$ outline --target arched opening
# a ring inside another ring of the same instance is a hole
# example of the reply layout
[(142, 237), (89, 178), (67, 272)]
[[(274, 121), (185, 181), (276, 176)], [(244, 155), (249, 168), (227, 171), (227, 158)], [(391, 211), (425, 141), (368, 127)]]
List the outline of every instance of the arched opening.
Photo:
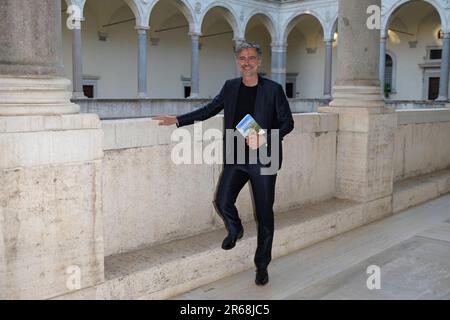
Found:
[[(387, 49), (399, 58), (396, 64), (394, 59), (392, 59), (392, 68), (396, 68), (396, 72), (399, 76), (395, 89), (391, 86), (390, 98), (401, 100), (433, 100), (437, 98), (439, 93), (440, 69), (442, 46), (442, 39), (439, 38), (439, 32), (441, 29), (441, 23), (440, 14), (434, 6), (425, 1), (409, 1), (397, 7), (388, 19), (387, 30), (388, 40), (386, 45)], [(386, 82), (388, 79), (388, 69), (386, 69)], [(388, 68), (388, 60), (386, 60), (386, 68)], [(392, 54), (389, 58), (393, 58)]]
[(318, 98), (323, 96), (324, 73), (325, 65), (325, 55), (324, 32), (320, 21), (312, 15), (308, 14), (303, 14), (294, 18), (288, 25), (287, 34), (287, 59), (286, 82), (286, 93), (288, 97), (305, 99)]
[(273, 26), (270, 19), (266, 16), (262, 14), (254, 14), (249, 20), (246, 26), (245, 37), (246, 41), (256, 43), (260, 45), (263, 52), (262, 63), (259, 72), (262, 76), (270, 76), (271, 64), (271, 46), (273, 30)]
[(235, 41), (234, 43), (235, 32), (234, 27), (236, 24), (231, 12), (226, 8), (222, 7), (214, 7), (208, 10), (202, 21), (201, 29), (203, 34), (200, 38), (200, 79), (207, 79), (207, 81), (203, 81), (200, 90), (200, 96), (211, 98), (215, 96), (220, 90), (226, 80), (236, 76), (236, 69), (234, 53)]
[(149, 92), (151, 98), (185, 98), (190, 95), (191, 59), (191, 40), (189, 34), (189, 22), (184, 13), (180, 3), (173, 1), (159, 1), (152, 10), (150, 17), (149, 44)]
[[(136, 94), (137, 80), (137, 57), (137, 43), (135, 25), (135, 16), (124, 0), (91, 0), (86, 2), (84, 9), (84, 15), (85, 19), (82, 23), (81, 28), (82, 38), (83, 88), (86, 96), (96, 98), (134, 98)], [(66, 24), (62, 22), (63, 53), (63, 61), (66, 75), (69, 79), (73, 79), (72, 60), (72, 31), (66, 28)], [(62, 21), (66, 21), (68, 16), (65, 10), (67, 6), (63, 0), (62, 11)]]

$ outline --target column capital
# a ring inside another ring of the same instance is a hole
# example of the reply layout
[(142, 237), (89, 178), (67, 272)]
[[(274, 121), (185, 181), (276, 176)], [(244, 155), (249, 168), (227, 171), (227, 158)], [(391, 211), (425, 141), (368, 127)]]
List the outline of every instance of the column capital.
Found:
[(190, 39), (194, 39), (198, 40), (201, 36), (202, 35), (201, 33), (193, 32), (189, 32), (188, 35), (192, 38)]
[(443, 39), (450, 39), (450, 31), (446, 31), (448, 32), (443, 32)]
[(237, 37), (239, 38), (233, 38), (233, 41), (237, 44), (241, 43), (246, 41), (246, 39), (244, 38)]
[(283, 43), (275, 42), (276, 43), (271, 43), (271, 45), (272, 51), (279, 52), (286, 52), (288, 44), (287, 43)]
[[(86, 21), (84, 17), (77, 17), (79, 18), (74, 18), (72, 19), (72, 23), (68, 23), (70, 24), (70, 28), (66, 21), (67, 29), (68, 27), (71, 31), (80, 30), (81, 30), (82, 26), (82, 22)], [(76, 23), (73, 23), (74, 22)]]
[(137, 33), (143, 32), (141, 33), (147, 32), (149, 32), (147, 31), (151, 28), (147, 26), (136, 26), (133, 28), (139, 32)]

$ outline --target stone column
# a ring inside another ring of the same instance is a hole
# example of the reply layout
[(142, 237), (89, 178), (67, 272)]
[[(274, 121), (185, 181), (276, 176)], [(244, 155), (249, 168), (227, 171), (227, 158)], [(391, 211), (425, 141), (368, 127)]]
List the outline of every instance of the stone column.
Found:
[(330, 105), (337, 107), (384, 107), (384, 102), (381, 98), (380, 82), (379, 80), (380, 30), (375, 29), (370, 31), (367, 26), (367, 21), (369, 17), (367, 13), (367, 8), (371, 5), (379, 5), (380, 1), (362, 0), (361, 1), (351, 0), (345, 1), (339, 0), (339, 40), (337, 77), (334, 89), (334, 99)]
[(148, 75), (147, 71), (148, 52), (148, 48), (147, 29), (143, 28), (137, 28), (138, 36), (138, 95), (138, 99), (143, 99), (148, 98), (148, 88), (147, 83)]
[[(241, 75), (240, 67), (238, 61), (237, 63), (236, 55), (235, 58), (235, 63), (236, 77), (240, 77)], [(235, 47), (234, 48), (236, 52), (237, 47), (243, 42), (245, 42), (245, 39), (243, 38), (236, 38), (234, 39), (235, 43)]]
[(381, 7), (381, 0), (339, 0), (339, 22), (338, 72), (333, 95), (334, 100), (330, 103), (330, 107), (319, 108), (319, 112), (330, 112), (338, 114), (339, 128), (337, 142), (336, 184), (336, 197), (362, 202), (365, 206), (363, 219), (367, 222), (377, 219), (392, 212), (392, 207), (394, 152), (394, 136), (397, 125), (396, 113), (386, 108), (381, 94), (379, 76), (380, 30), (370, 30), (366, 23), (369, 16), (366, 12), (369, 5), (377, 5)]
[(199, 96), (200, 67), (199, 52), (199, 41), (200, 35), (198, 34), (190, 34), (191, 36), (192, 45), (191, 54), (191, 94), (189, 98), (198, 98)]
[(380, 56), (379, 73), (381, 93), (384, 99), (385, 86), (386, 68), (386, 48), (387, 38), (385, 37), (381, 37), (380, 44)]
[(444, 33), (443, 42), (442, 57), (441, 62), (440, 79), (439, 96), (437, 100), (444, 101), (448, 100), (449, 71), (450, 53), (450, 33)]
[(61, 45), (62, 47), (61, 30), (54, 27), (61, 24), (61, 11), (57, 11), (53, 1), (46, 1), (4, 0), (0, 8), (0, 115), (61, 114), (79, 113), (79, 106), (70, 102), (71, 93), (68, 89), (71, 82), (63, 77), (64, 72), (62, 62)]
[(103, 154), (101, 122), (96, 114), (78, 114), (79, 106), (69, 102), (72, 92), (69, 80), (64, 78), (61, 54), (61, 0), (2, 0), (0, 7), (0, 261), (0, 299), (42, 299), (54, 297), (74, 290), (92, 286), (104, 281), (104, 261), (101, 201), (101, 167)]
[(287, 43), (271, 43), (272, 52), (271, 71), (272, 76), (272, 80), (273, 80), (281, 84), (285, 89), (286, 79), (286, 72), (287, 50)]
[(81, 25), (79, 28), (75, 27), (72, 31), (72, 49), (73, 71), (73, 98), (75, 99), (86, 98), (84, 94), (83, 87), (83, 78), (82, 55), (82, 46)]
[(331, 97), (332, 81), (332, 67), (333, 45), (333, 40), (325, 40), (325, 64), (324, 85), (324, 99), (330, 99)]

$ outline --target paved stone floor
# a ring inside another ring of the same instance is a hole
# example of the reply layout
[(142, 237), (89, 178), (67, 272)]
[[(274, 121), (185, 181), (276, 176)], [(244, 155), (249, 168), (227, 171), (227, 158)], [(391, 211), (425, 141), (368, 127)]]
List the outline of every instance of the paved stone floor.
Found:
[[(273, 261), (269, 267), (270, 283), (264, 287), (254, 285), (254, 270), (249, 270), (207, 285), (174, 298), (177, 299), (344, 299), (450, 299), (450, 195), (446, 195), (377, 222), (364, 226), (280, 258)], [(379, 267), (380, 289), (369, 290), (367, 286), (368, 278), (377, 276), (367, 272), (367, 268), (373, 265)]]

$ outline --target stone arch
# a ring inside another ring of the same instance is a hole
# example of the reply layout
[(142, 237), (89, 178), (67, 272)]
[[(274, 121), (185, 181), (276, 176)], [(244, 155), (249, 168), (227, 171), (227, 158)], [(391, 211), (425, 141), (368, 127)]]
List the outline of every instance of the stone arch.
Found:
[(221, 1), (215, 1), (206, 7), (203, 11), (199, 19), (199, 25), (200, 31), (205, 17), (209, 11), (215, 8), (221, 8), (223, 11), (225, 20), (229, 23), (233, 30), (233, 34), (236, 39), (240, 36), (240, 29), (239, 27), (237, 15), (234, 9), (230, 5), (225, 2)]
[[(382, 27), (381, 32), (383, 37), (387, 36), (387, 31), (394, 15), (400, 8), (406, 4), (415, 2), (411, 0), (398, 0), (395, 4), (391, 6), (385, 14), (382, 21)], [(444, 11), (436, 0), (423, 0), (422, 2), (428, 3), (436, 10), (440, 17), (442, 28), (442, 30), (449, 32), (446, 19)]]
[(319, 15), (315, 12), (311, 10), (306, 10), (308, 11), (298, 12), (294, 14), (288, 19), (286, 24), (284, 24), (280, 38), (280, 39), (282, 43), (287, 43), (287, 40), (290, 33), (297, 23), (299, 18), (304, 15), (309, 15), (313, 17), (318, 21), (322, 28), (324, 35), (324, 39), (325, 37), (326, 26), (325, 24)]
[(330, 40), (334, 40), (334, 34), (337, 32), (338, 28), (338, 15), (336, 15), (332, 21), (334, 21), (333, 22), (330, 29), (328, 29), (325, 33), (325, 39)]
[(262, 17), (262, 21), (264, 26), (265, 26), (271, 37), (272, 42), (276, 39), (277, 30), (276, 32), (275, 26), (273, 18), (269, 13), (264, 12), (260, 10), (254, 10), (247, 18), (244, 23), (242, 28), (245, 36), (245, 34), (248, 26), (252, 18), (259, 17), (257, 16)]
[[(176, 6), (182, 13), (188, 22), (190, 27), (190, 32), (196, 32), (197, 28), (197, 22), (195, 17), (195, 13), (194, 9), (188, 0), (169, 0), (176, 5)], [(155, 2), (155, 3), (150, 11), (150, 16), (156, 4), (163, 0), (159, 0)]]

